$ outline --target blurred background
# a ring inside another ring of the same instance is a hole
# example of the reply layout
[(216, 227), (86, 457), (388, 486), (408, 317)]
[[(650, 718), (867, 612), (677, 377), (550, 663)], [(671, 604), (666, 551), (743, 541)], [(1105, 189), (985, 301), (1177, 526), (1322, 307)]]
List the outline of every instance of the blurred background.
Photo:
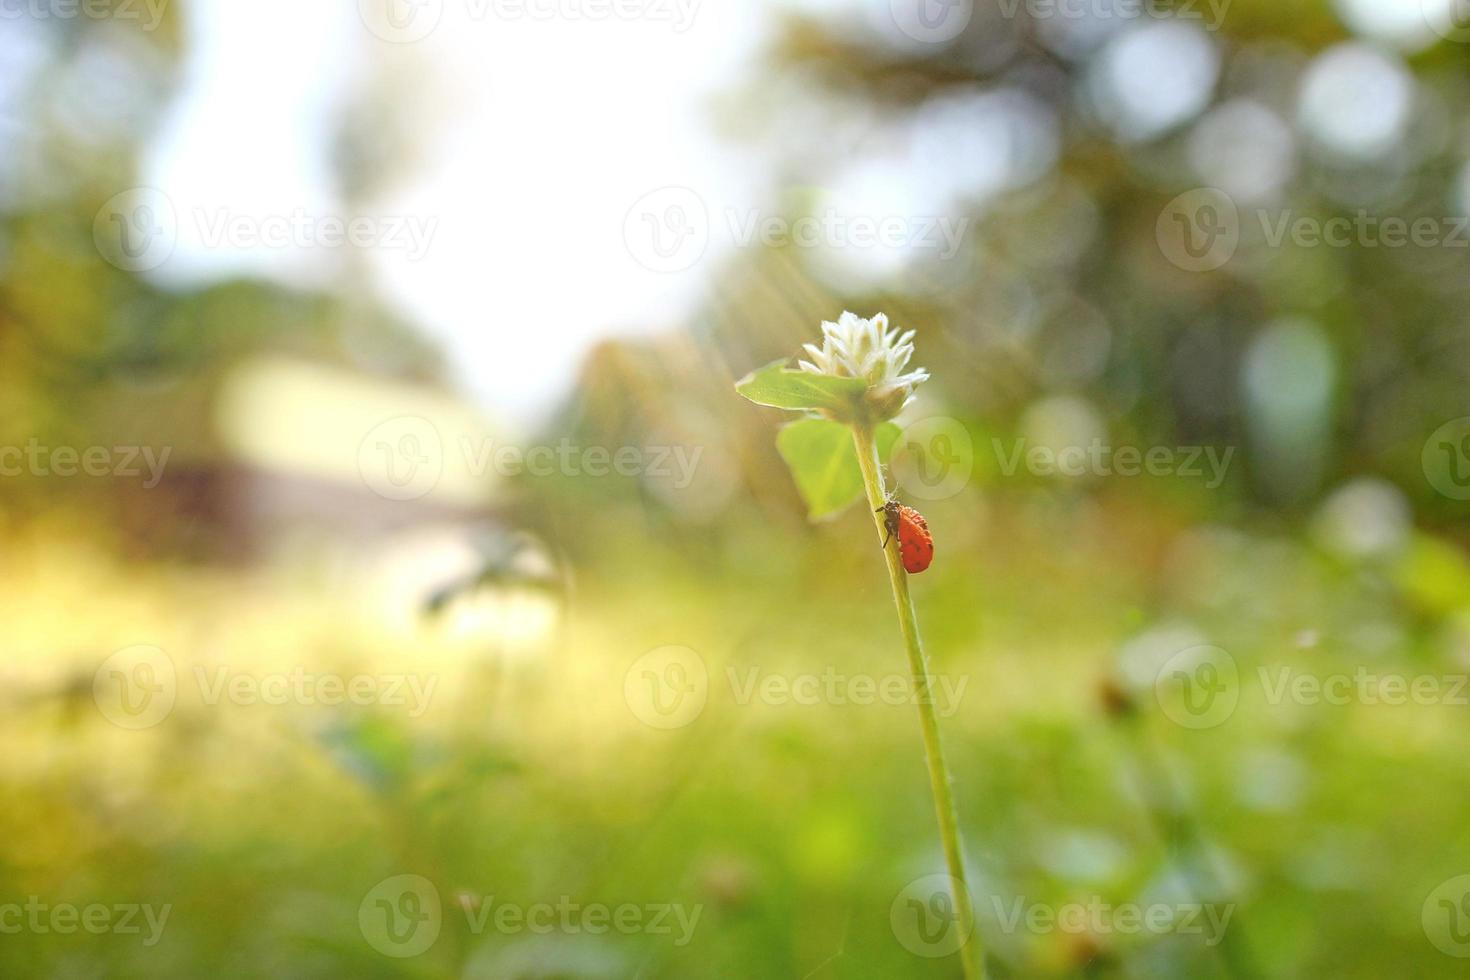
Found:
[(9, 977), (824, 978), (959, 977), (955, 923), (929, 877), (944, 869), (903, 653), (868, 514), (811, 522), (774, 443), (785, 417), (735, 396), (737, 378), (810, 342), (846, 309), (917, 331), (915, 361), (933, 374), (906, 413), (889, 480), (930, 521), (938, 557), (912, 587), (935, 672), (989, 968), (995, 978), (1460, 977), (1470, 954), (1470, 727), (1470, 321), (1470, 10), (1452, 0), (341, 0), (0, 0), (0, 974)]

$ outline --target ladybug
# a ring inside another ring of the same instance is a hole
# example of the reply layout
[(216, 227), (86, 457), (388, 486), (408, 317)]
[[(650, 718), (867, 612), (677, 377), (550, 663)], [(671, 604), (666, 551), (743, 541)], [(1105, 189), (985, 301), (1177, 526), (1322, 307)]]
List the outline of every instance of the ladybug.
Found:
[(933, 558), (933, 540), (924, 517), (914, 509), (890, 499), (879, 510), (884, 511), (887, 534), (883, 543), (885, 548), (890, 538), (897, 536), (901, 558), (906, 571), (911, 574), (916, 574), (928, 568)]

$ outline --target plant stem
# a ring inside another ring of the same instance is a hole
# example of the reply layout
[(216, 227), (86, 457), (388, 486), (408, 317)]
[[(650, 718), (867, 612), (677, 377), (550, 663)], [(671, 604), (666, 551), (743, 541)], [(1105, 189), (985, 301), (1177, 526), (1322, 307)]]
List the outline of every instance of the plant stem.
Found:
[[(923, 649), (896, 534), (884, 548), (892, 589), (915, 687), (926, 758), (942, 842), (954, 892), (953, 898), (959, 928), (971, 930), (959, 950), (966, 980), (985, 980), (983, 951), (966, 878), (965, 863), (951, 778), (943, 753), (937, 717), (931, 695), (932, 682), (926, 655)], [(853, 425), (854, 442), (869, 504), (881, 542), (886, 535), (885, 516), (882, 509), (886, 499), (880, 460), (872, 427), (860, 423)]]
[[(1165, 846), (1178, 857), (1185, 880), (1193, 893), (1192, 901), (1199, 903), (1215, 901), (1226, 892), (1216, 873), (1206, 843), (1205, 833), (1187, 798), (1178, 786), (1167, 760), (1160, 747), (1147, 731), (1134, 725), (1135, 744), (1146, 787), (1144, 798), (1145, 808), (1154, 823)], [(1242, 927), (1241, 917), (1237, 916), (1231, 923), (1231, 928), (1221, 934), (1216, 950), (1223, 962), (1226, 974), (1239, 980), (1254, 980), (1261, 975), (1257, 968)]]

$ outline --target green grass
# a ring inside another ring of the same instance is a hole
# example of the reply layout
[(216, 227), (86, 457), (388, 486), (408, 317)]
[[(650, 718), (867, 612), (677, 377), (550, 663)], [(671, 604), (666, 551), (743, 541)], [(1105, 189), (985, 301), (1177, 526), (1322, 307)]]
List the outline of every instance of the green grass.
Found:
[[(177, 569), (131, 570), (61, 540), (22, 542), (3, 605), (14, 636), (14, 702), (0, 721), (0, 901), (171, 904), (172, 913), (156, 947), (126, 935), (11, 934), (0, 937), (0, 972), (7, 976), (416, 977), (958, 977), (956, 961), (912, 956), (889, 928), (890, 907), (907, 881), (943, 869), (912, 705), (736, 704), (725, 672), (901, 674), (905, 669), (878, 556), (843, 544), (851, 535), (826, 528), (793, 537), (754, 525), (738, 530), (719, 563), (698, 552), (602, 542), (580, 567), (561, 630), (534, 662), (513, 666), (390, 641), (347, 617), (352, 604), (323, 586), (289, 590), (215, 574), (182, 602)], [(914, 588), (937, 673), (969, 678), (960, 710), (944, 722), (992, 971), (999, 977), (1461, 976), (1460, 962), (1433, 949), (1420, 927), (1421, 903), (1438, 883), (1470, 867), (1470, 834), (1456, 804), (1470, 793), (1463, 706), (1269, 705), (1255, 680), (1258, 666), (1437, 674), (1455, 670), (1441, 620), (1416, 611), (1406, 588), (1370, 568), (1348, 572), (1293, 538), (1242, 533), (1231, 546), (1189, 551), (1158, 514), (1166, 560), (1155, 570), (1122, 561), (1113, 534), (1127, 514), (1036, 514), (999, 504), (980, 528), (946, 535), (960, 506), (933, 509), (941, 556)], [(160, 727), (127, 733), (101, 718), (86, 688), (60, 691), (108, 650), (155, 635), (181, 666), (212, 656), (247, 668), (258, 660), (441, 671), (442, 696), (420, 720), (390, 709), (205, 705), (184, 698)], [(1132, 721), (1109, 716), (1097, 693), (1128, 643), (1167, 622), (1184, 622), (1233, 653), (1244, 677), (1239, 708), (1225, 725), (1197, 732), (1170, 723), (1143, 689)], [(1192, 936), (1005, 931), (996, 912), (1013, 904), (1178, 901), (1187, 887), (1219, 889), (1194, 898), (1235, 906), (1226, 937), (1238, 963)], [(689, 944), (662, 935), (474, 933), (461, 905), (495, 901), (702, 906)], [(668, 732), (642, 725), (622, 699), (624, 671), (645, 651), (667, 643), (697, 649), (711, 671), (709, 702), (694, 724)], [(379, 954), (359, 929), (358, 904), (381, 879), (408, 872), (429, 878), (445, 902), (442, 934), (424, 955), (399, 961)], [(1396, 625), (1402, 642), (1374, 648), (1354, 622)], [(50, 618), (72, 602), (92, 603), (85, 623)], [(783, 560), (759, 563), (730, 557), (763, 552), (763, 534)], [(1068, 549), (1035, 547), (1071, 522)], [(1293, 644), (1299, 629), (1323, 629), (1315, 647)], [(1182, 879), (1207, 853), (1211, 874)]]

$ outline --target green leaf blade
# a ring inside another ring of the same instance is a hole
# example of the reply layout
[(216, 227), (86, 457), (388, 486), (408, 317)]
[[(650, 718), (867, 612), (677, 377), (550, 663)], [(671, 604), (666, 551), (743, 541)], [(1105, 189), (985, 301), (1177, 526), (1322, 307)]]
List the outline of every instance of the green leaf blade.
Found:
[(850, 409), (867, 388), (866, 382), (859, 378), (843, 378), (787, 369), (784, 361), (776, 361), (752, 372), (735, 384), (737, 392), (756, 404), (784, 409), (813, 411)]
[[(816, 521), (837, 515), (863, 496), (863, 478), (856, 456), (851, 430), (843, 424), (825, 418), (805, 418), (784, 426), (777, 435), (777, 448), (791, 472), (799, 492), (807, 506), (809, 519)], [(892, 423), (883, 423), (876, 432), (879, 454), (885, 458), (898, 438), (900, 429)]]

